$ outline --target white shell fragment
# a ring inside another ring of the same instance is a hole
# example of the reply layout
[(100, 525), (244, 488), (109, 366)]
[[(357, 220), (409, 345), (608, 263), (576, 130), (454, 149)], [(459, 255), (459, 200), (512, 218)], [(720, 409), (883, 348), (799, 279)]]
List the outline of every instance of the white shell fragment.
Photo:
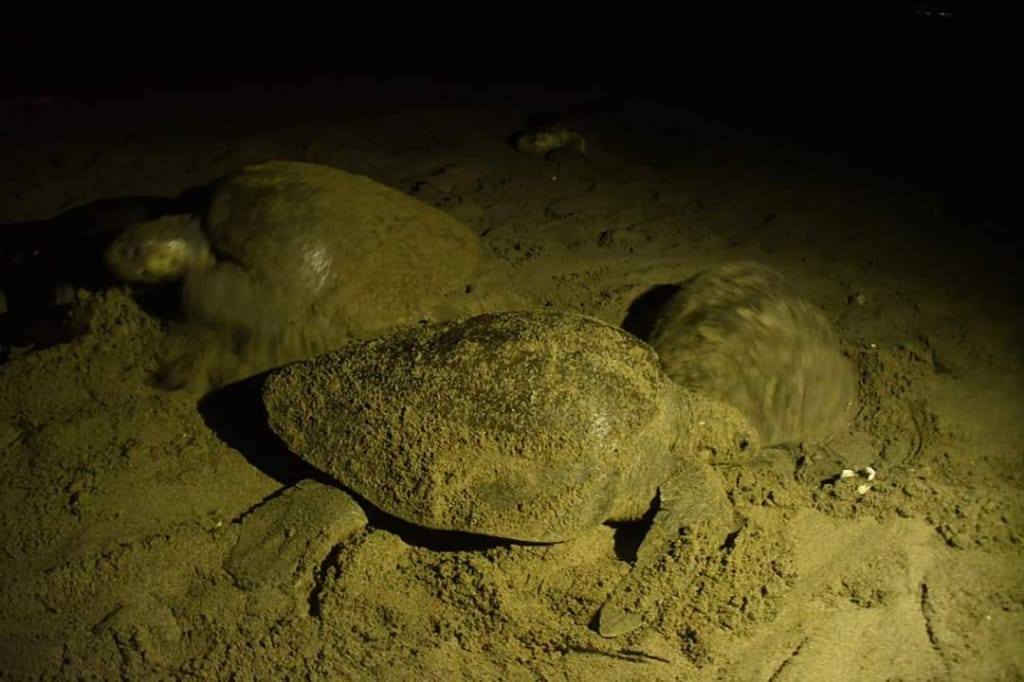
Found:
[(858, 477), (868, 481), (857, 486), (856, 491), (859, 495), (865, 495), (872, 487), (871, 481), (875, 480), (877, 472), (872, 466), (866, 466), (856, 470), (850, 469), (843, 469), (839, 475), (838, 480), (841, 480)]

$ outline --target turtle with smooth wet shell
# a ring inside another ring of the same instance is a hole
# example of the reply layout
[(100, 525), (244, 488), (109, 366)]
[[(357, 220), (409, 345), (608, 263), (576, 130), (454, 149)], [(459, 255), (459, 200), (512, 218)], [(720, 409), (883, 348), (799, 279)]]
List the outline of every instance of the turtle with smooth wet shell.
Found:
[[(752, 430), (736, 409), (675, 384), (662, 372), (653, 349), (622, 330), (581, 315), (539, 311), (484, 314), (454, 322), (425, 325), (388, 337), (356, 344), (278, 369), (269, 375), (262, 392), (270, 425), (292, 452), (389, 514), (425, 527), (543, 543), (564, 541), (606, 521), (639, 519), (658, 497), (658, 512), (638, 555), (655, 562), (663, 544), (679, 537), (679, 525), (719, 518), (728, 505), (707, 460), (712, 452), (739, 457), (755, 447)], [(598, 631), (612, 637), (640, 623), (626, 596), (631, 594), (628, 577), (602, 609)]]
[(738, 407), (756, 428), (763, 446), (794, 444), (824, 439), (840, 428), (856, 398), (856, 378), (850, 362), (843, 354), (831, 323), (818, 308), (801, 296), (779, 272), (755, 262), (733, 262), (703, 270), (682, 284), (660, 309), (648, 341), (658, 354), (666, 373), (680, 384), (704, 391)]
[(202, 215), (178, 214), (140, 223), (126, 230), (105, 252), (105, 261), (114, 274), (127, 282), (185, 281), (182, 309), (186, 320), (228, 333), (240, 343), (253, 338), (279, 344), (296, 335), (294, 358), (336, 346), (343, 338), (367, 338), (427, 317), (446, 295), (464, 291), (481, 262), (478, 235), (454, 217), (366, 177), (320, 165), (289, 161), (273, 161), (248, 167), (212, 185), (207, 211)]

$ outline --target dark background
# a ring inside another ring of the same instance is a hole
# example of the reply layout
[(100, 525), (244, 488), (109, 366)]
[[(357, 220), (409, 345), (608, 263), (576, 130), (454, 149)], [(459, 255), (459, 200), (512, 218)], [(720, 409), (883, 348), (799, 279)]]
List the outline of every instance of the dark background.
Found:
[[(9, 142), (26, 119), (64, 135), (75, 126), (96, 126), (85, 106), (70, 116), (47, 118), (46, 106), (54, 96), (96, 102), (168, 92), (196, 107), (181, 118), (203, 118), (204, 97), (242, 83), (267, 85), (269, 102), (273, 88), (317, 77), (429, 83), (435, 79), (454, 84), (460, 100), (471, 104), (475, 91), (525, 83), (551, 88), (591, 86), (614, 97), (636, 94), (693, 109), (737, 128), (848, 156), (852, 162), (901, 168), (916, 181), (948, 193), (952, 211), (1007, 214), (1016, 189), (1016, 140), (1020, 122), (1020, 29), (1016, 17), (982, 2), (893, 2), (877, 8), (861, 3), (789, 3), (677, 5), (659, 8), (623, 3), (599, 10), (488, 4), (466, 9), (339, 4), (320, 8), (280, 6), (223, 11), (183, 6), (146, 6), (144, 16), (130, 10), (90, 8), (88, 13), (52, 7), (48, 17), (8, 17), (0, 31), (4, 53), (0, 84), (6, 116), (0, 143)], [(318, 108), (365, 105), (368, 94), (341, 87), (331, 98), (294, 105), (314, 117)], [(113, 128), (128, 122), (113, 120), (108, 111), (103, 122)], [(450, 87), (435, 94), (438, 99), (454, 97)]]

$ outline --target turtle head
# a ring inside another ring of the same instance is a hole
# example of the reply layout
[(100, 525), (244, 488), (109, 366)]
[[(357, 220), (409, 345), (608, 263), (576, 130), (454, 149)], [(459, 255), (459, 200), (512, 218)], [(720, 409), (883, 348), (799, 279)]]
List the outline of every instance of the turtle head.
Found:
[(109, 270), (117, 277), (125, 282), (154, 284), (182, 280), (188, 272), (209, 267), (214, 260), (209, 243), (195, 215), (168, 215), (155, 220), (137, 223), (126, 229), (104, 252), (104, 261)]
[(746, 460), (760, 449), (762, 445), (757, 430), (740, 410), (729, 404), (699, 392), (682, 389), (687, 416), (684, 421), (683, 435), (689, 452), (709, 454), (712, 461), (722, 463), (739, 463)]

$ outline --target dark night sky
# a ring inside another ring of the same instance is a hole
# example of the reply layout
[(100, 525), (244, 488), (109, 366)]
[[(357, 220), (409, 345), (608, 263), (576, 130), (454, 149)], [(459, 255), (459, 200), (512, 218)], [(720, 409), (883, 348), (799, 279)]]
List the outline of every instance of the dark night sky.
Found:
[(490, 4), (485, 10), (367, 8), (353, 11), (351, 2), (333, 14), (302, 9), (249, 10), (234, 16), (206, 8), (201, 12), (154, 10), (139, 18), (120, 10), (80, 17), (60, 12), (48, 19), (7, 17), (1, 27), (6, 77), (24, 85), (51, 84), (99, 87), (141, 79), (181, 80), (215, 72), (295, 72), (313, 68), (368, 70), (390, 63), (397, 66), (472, 71), (490, 68), (497, 62), (519, 69), (560, 63), (579, 67), (619, 64), (656, 76), (678, 75), (683, 83), (722, 76), (759, 81), (780, 76), (816, 78), (914, 80), (919, 89), (945, 83), (952, 90), (992, 77), (1019, 51), (1014, 44), (1019, 33), (1012, 16), (982, 10), (983, 2), (888, 2), (885, 10), (865, 10), (865, 3), (820, 3), (829, 9), (810, 12), (800, 3), (775, 2), (742, 8), (726, 3), (708, 3), (714, 12), (681, 2), (656, 13), (620, 4), (617, 9), (510, 8), (503, 13)]

